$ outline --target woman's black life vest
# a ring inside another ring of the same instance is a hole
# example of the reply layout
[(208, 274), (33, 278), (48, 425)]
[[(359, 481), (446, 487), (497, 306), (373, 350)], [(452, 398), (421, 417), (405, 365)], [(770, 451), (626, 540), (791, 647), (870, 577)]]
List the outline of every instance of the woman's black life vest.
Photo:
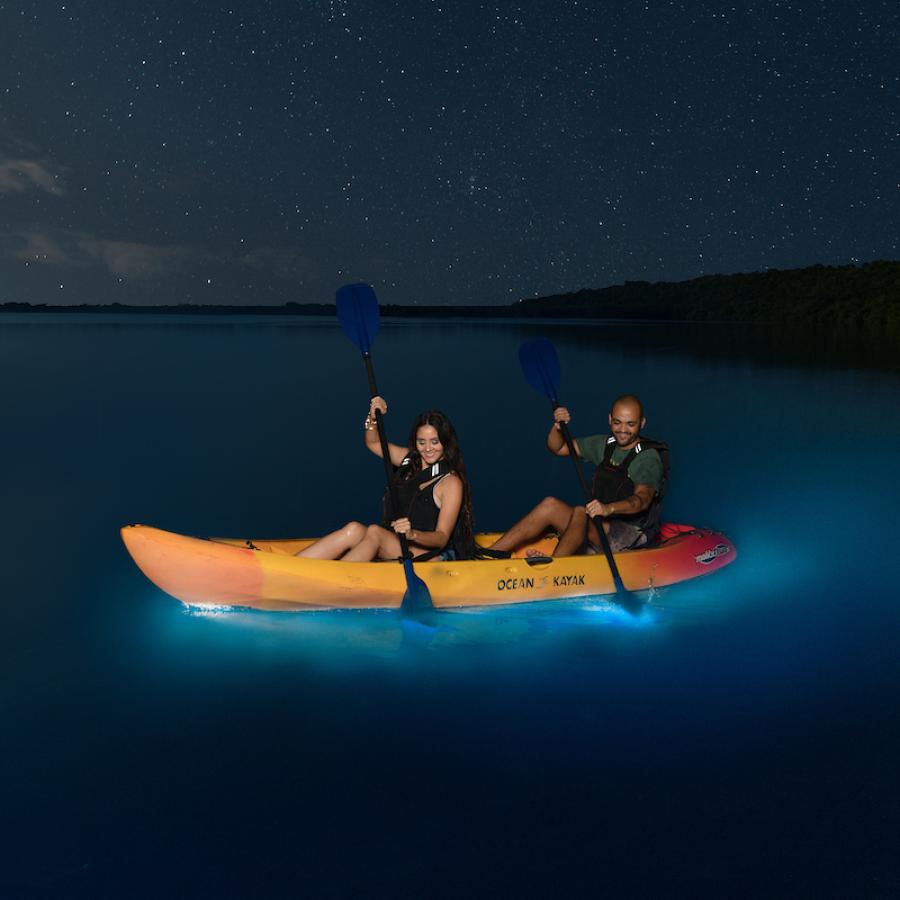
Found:
[[(434, 497), (434, 488), (452, 470), (443, 458), (436, 463), (423, 469), (416, 475), (405, 476), (412, 461), (408, 455), (395, 470), (393, 482), (396, 492), (400, 511), (396, 515), (392, 514), (390, 492), (385, 491), (383, 527), (390, 528), (390, 522), (402, 517), (408, 518), (413, 530), (432, 532), (436, 530), (440, 512)], [(446, 547), (430, 551), (415, 558), (420, 561), (432, 558), (451, 547), (455, 552), (457, 559), (471, 558), (471, 548), (467, 548), (461, 538), (461, 521), (463, 513), (461, 509), (451, 537)]]
[(607, 440), (602, 463), (597, 466), (594, 476), (592, 490), (592, 497), (606, 504), (626, 499), (634, 494), (635, 485), (628, 475), (628, 467), (640, 453), (653, 448), (659, 453), (663, 467), (663, 474), (659, 489), (647, 509), (640, 513), (628, 515), (616, 514), (615, 518), (630, 523), (645, 533), (648, 541), (654, 540), (659, 531), (662, 499), (668, 486), (670, 465), (669, 460), (669, 449), (666, 443), (642, 437), (618, 464), (612, 464), (612, 455), (617, 445), (615, 437), (611, 435)]

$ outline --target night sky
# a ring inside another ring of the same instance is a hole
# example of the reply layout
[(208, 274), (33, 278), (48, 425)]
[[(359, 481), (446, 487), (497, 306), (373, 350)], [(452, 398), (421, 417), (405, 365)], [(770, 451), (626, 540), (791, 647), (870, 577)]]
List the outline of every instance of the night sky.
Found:
[(0, 2), (0, 302), (271, 304), (332, 301), (337, 285), (369, 280), (384, 303), (508, 303), (520, 298), (640, 280), (679, 280), (708, 274), (897, 258), (900, 223), (900, 3), (841, 2), (494, 2), (355, 0), (215, 2)]

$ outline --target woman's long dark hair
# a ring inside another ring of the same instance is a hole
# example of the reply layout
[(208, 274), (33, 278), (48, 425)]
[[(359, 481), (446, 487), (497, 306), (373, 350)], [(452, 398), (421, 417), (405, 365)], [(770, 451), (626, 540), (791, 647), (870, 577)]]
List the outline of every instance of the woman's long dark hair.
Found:
[(473, 542), (474, 524), (470, 489), (464, 461), (455, 429), (447, 416), (439, 410), (429, 410), (419, 414), (413, 423), (408, 441), (410, 464), (402, 469), (400, 474), (403, 479), (418, 477), (422, 468), (422, 459), (417, 447), (417, 434), (420, 427), (433, 426), (443, 447), (443, 459), (447, 464), (450, 472), (456, 474), (462, 482), (463, 494), (459, 517), (459, 536), (467, 546)]

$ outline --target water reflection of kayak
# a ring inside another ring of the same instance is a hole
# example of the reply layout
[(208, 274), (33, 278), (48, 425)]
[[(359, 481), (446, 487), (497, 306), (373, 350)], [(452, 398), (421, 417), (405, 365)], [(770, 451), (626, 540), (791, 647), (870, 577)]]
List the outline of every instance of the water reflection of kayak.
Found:
[[(129, 553), (146, 576), (161, 589), (192, 607), (239, 607), (272, 610), (398, 608), (407, 586), (401, 566), (387, 562), (344, 562), (298, 558), (294, 554), (311, 543), (312, 539), (275, 540), (205, 539), (191, 537), (135, 524), (120, 530)], [(434, 561), (415, 564), (417, 573), (427, 583), (435, 607), (489, 606), (610, 594), (616, 592), (604, 555), (549, 558), (556, 538), (548, 537), (516, 552), (513, 558), (446, 562)], [(704, 529), (691, 529), (645, 548), (616, 553), (616, 561), (625, 586), (634, 591), (670, 585), (716, 571), (736, 559), (735, 547), (725, 535)], [(498, 535), (478, 535), (479, 543), (490, 544)]]

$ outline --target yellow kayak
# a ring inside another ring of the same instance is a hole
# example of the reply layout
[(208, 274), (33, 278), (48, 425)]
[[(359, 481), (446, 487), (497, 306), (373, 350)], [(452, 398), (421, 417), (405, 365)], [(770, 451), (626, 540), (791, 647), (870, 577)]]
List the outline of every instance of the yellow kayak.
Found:
[[(315, 539), (257, 540), (190, 537), (139, 524), (121, 528), (122, 539), (138, 567), (155, 585), (188, 606), (206, 608), (249, 608), (265, 610), (360, 609), (399, 609), (406, 587), (403, 567), (396, 562), (347, 562), (299, 558), (294, 555)], [(616, 593), (604, 555), (550, 558), (556, 543), (556, 536), (549, 536), (519, 550), (509, 559), (415, 563), (415, 570), (428, 586), (435, 608), (488, 606), (574, 598)], [(666, 586), (716, 571), (736, 559), (736, 548), (725, 535), (705, 529), (690, 529), (648, 547), (616, 553), (615, 557), (624, 584), (631, 592)], [(478, 544), (489, 546), (499, 534), (477, 535)]]

